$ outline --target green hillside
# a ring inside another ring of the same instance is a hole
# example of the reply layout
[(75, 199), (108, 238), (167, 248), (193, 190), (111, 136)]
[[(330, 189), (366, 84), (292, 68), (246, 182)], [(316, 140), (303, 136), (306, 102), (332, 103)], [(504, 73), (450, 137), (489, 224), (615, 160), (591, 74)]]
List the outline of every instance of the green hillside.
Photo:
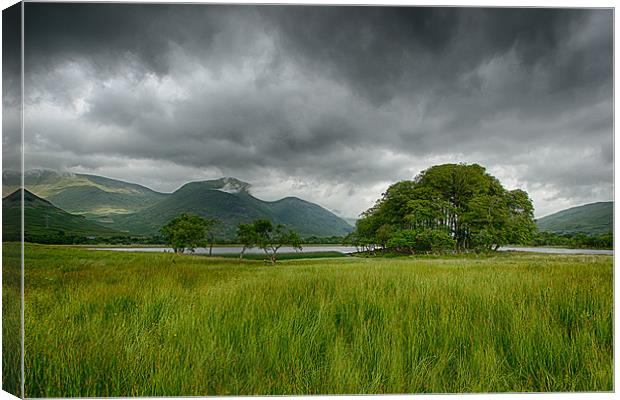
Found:
[(289, 197), (273, 202), (263, 201), (252, 196), (247, 190), (249, 184), (230, 178), (224, 178), (219, 180), (188, 183), (158, 203), (142, 211), (129, 215), (120, 215), (112, 217), (114, 227), (127, 232), (146, 234), (156, 233), (166, 221), (183, 212), (189, 212), (199, 215), (218, 219), (222, 223), (216, 228), (219, 235), (231, 238), (235, 235), (236, 226), (240, 223), (246, 223), (258, 218), (267, 218), (277, 224), (282, 224), (297, 231), (301, 236), (322, 236), (343, 235), (351, 231), (352, 227), (343, 220), (327, 210), (315, 204), (293, 197)]
[[(91, 221), (82, 216), (74, 215), (66, 212), (47, 201), (25, 190), (24, 195), (24, 215), (26, 240), (39, 241), (51, 236), (76, 236), (85, 237), (89, 236), (104, 237), (119, 235), (119, 232)], [(20, 239), (20, 215), (21, 191), (17, 190), (2, 200), (3, 218), (3, 240), (12, 241)]]
[(274, 221), (293, 228), (304, 236), (314, 235), (318, 236), (345, 235), (353, 230), (353, 227), (344, 220), (316, 204), (294, 197), (288, 197), (274, 202), (267, 203), (267, 205), (275, 217)]
[[(81, 215), (97, 223), (118, 231), (139, 235), (155, 235), (168, 220), (184, 212), (189, 212), (217, 219), (221, 222), (216, 229), (219, 236), (232, 238), (239, 223), (265, 217), (277, 224), (282, 224), (295, 230), (303, 236), (330, 236), (345, 235), (353, 229), (348, 223), (320, 206), (294, 197), (289, 197), (273, 202), (263, 201), (252, 196), (249, 191), (250, 184), (231, 178), (189, 183), (170, 194), (156, 192), (143, 186), (94, 175), (63, 173), (47, 170), (29, 170), (25, 174), (26, 189), (69, 213)], [(5, 171), (3, 175), (3, 193), (19, 187), (20, 177), (17, 172)]]
[[(55, 205), (68, 212), (89, 217), (98, 217), (117, 214), (129, 214), (147, 208), (166, 196), (166, 194), (156, 192), (143, 186), (103, 177), (84, 174), (62, 173), (49, 170), (29, 170), (24, 174), (25, 188), (34, 194), (51, 202)], [(18, 189), (20, 178), (18, 172), (5, 171), (3, 175), (3, 197)]]
[(597, 202), (567, 209), (544, 217), (537, 220), (538, 230), (564, 234), (584, 233), (591, 235), (596, 235), (605, 233), (609, 233), (613, 231), (613, 202)]

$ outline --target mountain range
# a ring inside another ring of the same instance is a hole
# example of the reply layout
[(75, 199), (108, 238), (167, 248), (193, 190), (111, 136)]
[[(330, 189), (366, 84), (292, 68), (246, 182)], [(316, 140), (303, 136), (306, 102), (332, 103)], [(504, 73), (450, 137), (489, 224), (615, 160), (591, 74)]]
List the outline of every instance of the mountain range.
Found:
[(536, 221), (540, 231), (554, 232), (560, 234), (567, 234), (584, 233), (590, 235), (595, 235), (613, 232), (613, 202), (598, 202), (570, 208), (541, 218)]
[[(246, 223), (259, 218), (265, 218), (294, 230), (304, 237), (315, 236), (342, 236), (354, 228), (342, 219), (319, 205), (294, 197), (288, 197), (272, 202), (259, 199), (249, 193), (250, 184), (231, 178), (187, 183), (173, 193), (160, 193), (140, 185), (88, 174), (61, 173), (49, 170), (30, 170), (24, 174), (25, 187), (29, 192), (61, 210), (81, 217), (103, 228), (133, 235), (154, 235), (170, 219), (183, 212), (189, 212), (206, 217), (214, 218), (219, 221), (215, 228), (215, 234), (232, 239), (238, 223)], [(19, 188), (20, 174), (6, 170), (3, 174), (3, 197)]]
[[(64, 173), (48, 170), (30, 170), (25, 172), (24, 177), (25, 188), (34, 194), (49, 201), (59, 208), (74, 214), (79, 214), (88, 217), (98, 217), (110, 215), (132, 213), (150, 206), (164, 198), (166, 194), (157, 192), (140, 185), (94, 175), (82, 174)], [(20, 174), (13, 171), (3, 171), (3, 198), (18, 189), (20, 184)]]

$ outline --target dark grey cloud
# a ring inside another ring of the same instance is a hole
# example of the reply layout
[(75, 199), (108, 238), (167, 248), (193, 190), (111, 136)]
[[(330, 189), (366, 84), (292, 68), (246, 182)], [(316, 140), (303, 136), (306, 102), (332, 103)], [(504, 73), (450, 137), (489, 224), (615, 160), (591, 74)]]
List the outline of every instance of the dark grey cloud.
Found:
[(19, 5), (13, 5), (2, 12), (2, 41), (3, 55), (2, 59), (3, 81), (3, 105), (8, 106), (15, 105), (16, 100), (19, 96), (21, 88), (21, 10)]
[(92, 66), (101, 74), (115, 74), (130, 60), (138, 61), (133, 66), (136, 72), (153, 72), (159, 75), (168, 74), (173, 63), (169, 55), (175, 46), (180, 46), (199, 57), (210, 59), (214, 64), (229, 51), (234, 51), (244, 33), (241, 27), (254, 23), (259, 17), (253, 7), (241, 7), (221, 5), (163, 4), (125, 4), (29, 3), (25, 5), (26, 13), (25, 34), (26, 38), (25, 55), (27, 68), (34, 70), (46, 69), (66, 60), (88, 58)]
[(26, 164), (106, 174), (171, 190), (186, 180), (231, 175), (254, 182), (256, 192), (269, 197), (297, 194), (353, 216), (372, 204), (390, 182), (415, 176), (421, 170), (439, 162), (479, 162), (509, 186), (526, 188), (533, 195), (538, 215), (581, 202), (610, 199), (613, 187), (612, 9), (509, 9), (392, 7), (76, 4), (26, 3)]
[(4, 10), (2, 14), (2, 104), (3, 108), (2, 123), (3, 169), (20, 170), (21, 166), (21, 50), (21, 5), (17, 4)]
[[(455, 78), (473, 69), (477, 66), (512, 49), (514, 53), (514, 66), (530, 72), (539, 67), (556, 69), (548, 84), (554, 89), (559, 90), (593, 81), (606, 84), (611, 74), (612, 52), (612, 15), (610, 11), (596, 11), (561, 9), (520, 9), (387, 8), (360, 8), (342, 7), (305, 9), (299, 8), (286, 8), (276, 16), (281, 22), (281, 42), (313, 69), (331, 70), (337, 78), (346, 80), (377, 101), (384, 101), (405, 90), (432, 89), (442, 94), (476, 88), (478, 82), (470, 82), (465, 88)], [(602, 32), (597, 42), (566, 54), (562, 54), (567, 41), (577, 28), (581, 30), (591, 16), (596, 18), (596, 29)]]

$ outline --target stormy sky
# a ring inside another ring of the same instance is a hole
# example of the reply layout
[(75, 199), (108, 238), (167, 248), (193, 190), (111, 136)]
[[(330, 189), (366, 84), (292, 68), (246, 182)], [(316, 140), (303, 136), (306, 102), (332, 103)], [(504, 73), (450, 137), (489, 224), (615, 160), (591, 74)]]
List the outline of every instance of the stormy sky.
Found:
[(26, 3), (25, 26), (25, 168), (47, 168), (97, 174), (143, 184), (156, 190), (171, 191), (188, 181), (232, 176), (251, 183), (254, 196), (270, 200), (292, 195), (316, 202), (342, 216), (354, 217), (371, 205), (391, 183), (412, 177), (432, 165), (448, 162), (480, 163), (509, 189), (523, 188), (532, 196), (538, 217), (570, 206), (613, 199), (612, 11), (603, 9), (521, 9), (184, 5), (54, 4)]

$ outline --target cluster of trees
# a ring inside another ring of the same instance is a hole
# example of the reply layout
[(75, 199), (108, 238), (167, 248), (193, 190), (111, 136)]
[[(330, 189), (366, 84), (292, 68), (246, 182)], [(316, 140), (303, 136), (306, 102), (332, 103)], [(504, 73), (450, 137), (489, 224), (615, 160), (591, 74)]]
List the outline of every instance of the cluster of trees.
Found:
[(100, 240), (100, 244), (101, 243), (116, 245), (131, 245), (135, 244), (152, 245), (157, 245), (165, 243), (164, 239), (159, 235), (152, 236), (115, 236), (103, 238), (98, 238), (94, 240)]
[[(46, 244), (96, 244), (99, 242), (96, 237), (92, 239), (84, 235), (66, 234), (63, 230), (59, 230), (52, 234), (48, 233), (42, 234), (32, 233), (28, 231), (24, 232), (24, 239), (26, 242)], [(19, 235), (14, 237), (8, 237), (3, 239), (9, 241), (13, 240), (18, 241), (22, 239)]]
[[(194, 252), (196, 248), (209, 246), (209, 255), (211, 255), (214, 241), (213, 227), (219, 222), (215, 220), (187, 213), (183, 213), (171, 220), (162, 227), (161, 234), (165, 243), (172, 247), (175, 253)], [(250, 248), (259, 248), (263, 250), (268, 261), (275, 265), (277, 258), (277, 252), (283, 246), (290, 246), (301, 251), (301, 239), (297, 233), (280, 225), (274, 225), (268, 219), (260, 219), (248, 224), (239, 224), (237, 231), (237, 239), (243, 246), (240, 256), (241, 260), (246, 250)]]
[(314, 236), (311, 236), (303, 238), (303, 243), (306, 244), (336, 244), (338, 245), (343, 244), (344, 237), (342, 236), (332, 236), (322, 237)]
[(538, 232), (534, 237), (532, 241), (532, 245), (537, 246), (551, 246), (577, 248), (588, 248), (609, 249), (613, 248), (613, 233), (608, 233), (596, 235), (587, 235), (583, 233), (571, 234), (558, 234), (550, 232)]
[[(77, 234), (67, 233), (63, 230), (58, 230), (52, 233), (47, 232), (43, 233), (39, 233), (26, 231), (24, 235), (25, 242), (45, 244), (65, 244), (88, 245), (100, 244), (121, 245), (144, 244), (162, 244), (166, 242), (159, 236), (131, 236), (127, 235), (109, 236), (92, 236), (81, 234)], [(16, 234), (3, 236), (5, 241), (20, 241), (22, 236)]]
[(503, 244), (525, 244), (530, 242), (536, 229), (533, 213), (533, 205), (527, 193), (519, 189), (508, 191), (480, 165), (445, 164), (431, 167), (419, 174), (414, 180), (398, 182), (390, 186), (374, 206), (362, 214), (356, 225), (356, 230), (347, 238), (350, 243), (364, 250), (387, 249), (391, 251), (411, 253), (425, 253), (451, 251), (484, 251), (495, 250)]

